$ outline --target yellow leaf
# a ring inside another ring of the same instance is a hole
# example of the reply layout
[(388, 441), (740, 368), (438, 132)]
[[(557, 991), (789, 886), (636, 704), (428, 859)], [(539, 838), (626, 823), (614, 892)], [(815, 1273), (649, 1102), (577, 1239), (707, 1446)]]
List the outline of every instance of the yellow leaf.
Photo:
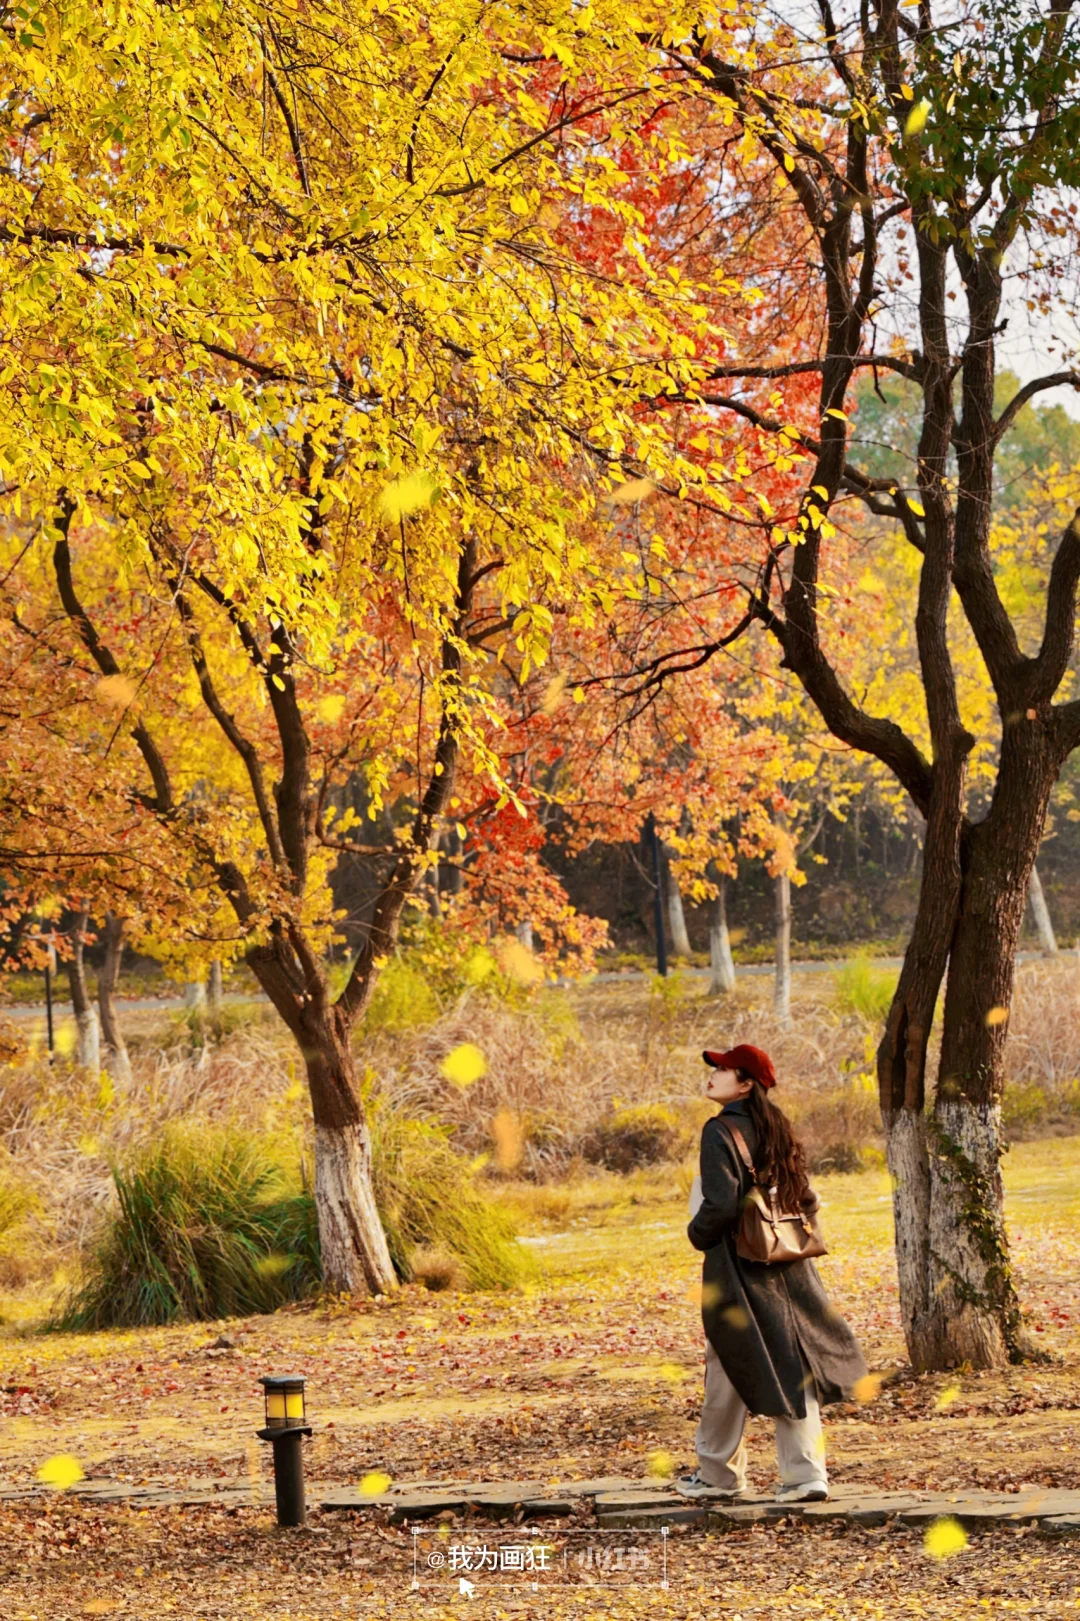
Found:
[(319, 718), (330, 725), (340, 720), (345, 708), (346, 701), (344, 696), (339, 694), (331, 694), (320, 699), (316, 707)]
[(520, 1122), (515, 1112), (507, 1108), (498, 1110), (491, 1123), (491, 1134), (495, 1143), (496, 1160), (500, 1169), (505, 1173), (515, 1170), (521, 1160), (524, 1140)]
[(461, 1044), (445, 1057), (441, 1066), (441, 1074), (453, 1084), (463, 1089), (471, 1085), (487, 1073), (488, 1067), (486, 1059), (480, 1048), (473, 1043), (467, 1042)]
[(383, 1471), (371, 1471), (360, 1480), (358, 1489), (363, 1496), (376, 1497), (385, 1492), (391, 1483), (391, 1476)]
[(912, 513), (918, 517), (925, 517), (925, 509), (919, 501), (909, 498), (907, 503)]
[(915, 104), (908, 116), (904, 126), (904, 137), (911, 137), (919, 134), (926, 127), (930, 111), (930, 103), (924, 99)]
[(849, 419), (846, 413), (838, 408), (831, 407), (826, 410), (825, 415), (848, 422)]
[(553, 677), (547, 684), (540, 706), (543, 713), (550, 716), (560, 707), (564, 699), (568, 679), (564, 672)]
[(901, 87), (901, 94), (904, 99), (910, 101), (914, 99), (914, 90), (908, 85), (904, 83)]
[(988, 1028), (993, 1028), (1006, 1022), (1009, 1016), (1009, 1012), (1008, 1008), (1001, 1006), (997, 1006), (990, 1009), (986, 1016), (985, 1023)]
[(120, 674), (103, 677), (95, 683), (94, 693), (96, 700), (106, 707), (120, 711), (124, 710), (135, 701), (137, 689), (132, 681)]
[(581, 687), (577, 687), (574, 691), (572, 696), (574, 704), (579, 704), (585, 702), (585, 692)]
[(869, 1402), (876, 1398), (880, 1391), (882, 1380), (881, 1375), (874, 1373), (868, 1373), (855, 1381), (853, 1388), (853, 1395), (858, 1402)]
[(407, 475), (387, 485), (380, 496), (378, 504), (381, 514), (393, 523), (431, 506), (437, 497), (438, 491), (433, 476), (426, 472)]
[(935, 1520), (926, 1531), (924, 1538), (924, 1550), (934, 1559), (943, 1559), (961, 1551), (968, 1546), (968, 1536), (960, 1523), (955, 1518), (949, 1517)]
[(38, 1480), (58, 1491), (66, 1491), (85, 1478), (83, 1469), (76, 1458), (67, 1454), (58, 1454), (50, 1458), (38, 1468), (36, 1474)]
[(513, 938), (509, 938), (501, 943), (497, 951), (497, 958), (500, 967), (505, 975), (524, 985), (534, 984), (543, 979), (544, 971), (540, 962), (521, 942)]
[(82, 1614), (95, 1616), (111, 1614), (123, 1607), (125, 1601), (109, 1598), (99, 1598), (88, 1601), (83, 1607)]
[(655, 493), (656, 487), (649, 478), (640, 478), (623, 484), (610, 493), (608, 500), (615, 504), (632, 504), (648, 500)]
[(955, 1401), (961, 1393), (961, 1386), (954, 1381), (944, 1388), (936, 1398), (934, 1405), (936, 1411), (943, 1411)]
[(665, 1480), (671, 1479), (674, 1473), (674, 1461), (670, 1452), (663, 1449), (659, 1449), (649, 1454), (647, 1461), (647, 1477), (651, 1479)]

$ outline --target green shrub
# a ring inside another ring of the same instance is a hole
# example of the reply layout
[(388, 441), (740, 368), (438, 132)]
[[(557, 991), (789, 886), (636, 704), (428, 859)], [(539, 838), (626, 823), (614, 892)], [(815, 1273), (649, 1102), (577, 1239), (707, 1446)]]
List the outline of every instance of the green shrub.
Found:
[(1049, 1100), (1043, 1087), (1035, 1082), (1005, 1085), (1002, 1103), (1002, 1118), (1004, 1126), (1012, 1134), (1021, 1133), (1041, 1123), (1049, 1111)]
[(380, 974), (364, 1022), (366, 1033), (384, 1031), (392, 1033), (429, 1025), (438, 1018), (441, 1010), (439, 999), (420, 966), (405, 956), (397, 956), (390, 960)]
[(106, 1218), (87, 1258), (85, 1284), (68, 1299), (56, 1326), (76, 1330), (161, 1324), (183, 1319), (211, 1319), (273, 1310), (283, 1302), (309, 1294), (319, 1279), (317, 1226), (312, 1198), (295, 1173), (289, 1173), (264, 1139), (229, 1128), (198, 1131), (174, 1125), (129, 1165), (112, 1168), (118, 1205)]
[(682, 1134), (677, 1117), (664, 1104), (653, 1103), (641, 1105), (617, 1107), (610, 1118), (601, 1122), (581, 1139), (580, 1150), (586, 1160), (617, 1172), (627, 1172), (642, 1166), (670, 1160), (676, 1157), (682, 1146)]
[(381, 1098), (372, 1107), (372, 1140), (375, 1195), (395, 1267), (402, 1279), (411, 1280), (428, 1267), (431, 1252), (455, 1258), (470, 1289), (513, 1288), (535, 1272), (532, 1256), (517, 1244), (513, 1220), (481, 1195), (470, 1162), (454, 1151), (449, 1140), (449, 1128), (435, 1122), (410, 1118)]
[(892, 1003), (899, 977), (896, 972), (875, 967), (868, 956), (861, 954), (843, 965), (834, 977), (834, 1001), (842, 1012), (857, 1014), (867, 1020), (880, 1023), (885, 1020)]

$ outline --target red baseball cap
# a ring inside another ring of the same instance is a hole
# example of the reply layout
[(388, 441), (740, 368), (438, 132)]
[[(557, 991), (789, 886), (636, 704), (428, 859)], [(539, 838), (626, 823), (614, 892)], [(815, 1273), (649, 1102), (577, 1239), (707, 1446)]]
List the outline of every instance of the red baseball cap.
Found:
[(707, 1050), (702, 1053), (706, 1064), (721, 1069), (743, 1069), (768, 1090), (776, 1084), (776, 1077), (771, 1059), (764, 1051), (752, 1045), (741, 1044), (726, 1052)]

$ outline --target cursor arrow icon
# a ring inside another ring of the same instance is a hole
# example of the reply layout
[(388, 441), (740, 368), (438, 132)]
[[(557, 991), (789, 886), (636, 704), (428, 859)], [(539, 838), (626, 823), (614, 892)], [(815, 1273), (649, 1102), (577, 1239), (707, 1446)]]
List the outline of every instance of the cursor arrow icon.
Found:
[(462, 1577), (459, 1577), (459, 1593), (466, 1596), (471, 1597), (474, 1591), (474, 1584)]

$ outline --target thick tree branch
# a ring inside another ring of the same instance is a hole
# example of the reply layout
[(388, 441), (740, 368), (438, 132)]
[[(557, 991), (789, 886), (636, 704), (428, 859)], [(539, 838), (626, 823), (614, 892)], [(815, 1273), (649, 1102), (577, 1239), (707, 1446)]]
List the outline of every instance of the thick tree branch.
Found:
[[(121, 676), (120, 667), (108, 646), (103, 643), (77, 595), (73, 581), (69, 540), (69, 530), (75, 504), (64, 499), (55, 522), (59, 535), (54, 547), (53, 562), (61, 601), (71, 622), (94, 662), (105, 677)], [(168, 771), (163, 757), (144, 723), (139, 719), (132, 727), (132, 736), (148, 770), (154, 790), (151, 806), (163, 817), (175, 811)]]
[(174, 581), (174, 594), (203, 700), (229, 742), (244, 762), (271, 858), (276, 868), (283, 873), (287, 867), (274, 814), (266, 788), (261, 763), (254, 745), (242, 734), (233, 717), (222, 704), (211, 677), (191, 606), (186, 600), (179, 582)]

